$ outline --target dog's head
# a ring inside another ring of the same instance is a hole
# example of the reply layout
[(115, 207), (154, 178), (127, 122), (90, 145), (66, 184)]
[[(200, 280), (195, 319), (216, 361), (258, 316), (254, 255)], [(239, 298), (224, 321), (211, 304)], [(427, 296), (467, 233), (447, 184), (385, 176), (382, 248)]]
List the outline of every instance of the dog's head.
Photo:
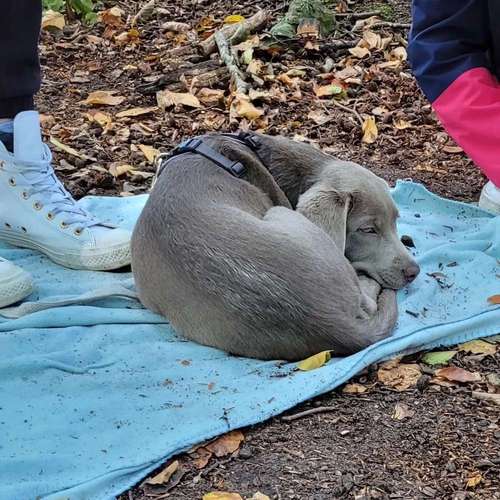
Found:
[(400, 240), (397, 233), (396, 222), (399, 215), (397, 208), (392, 199), (386, 182), (361, 166), (354, 163), (333, 160), (322, 171), (317, 180), (299, 199), (297, 210), (321, 227), (329, 234), (358, 272), (369, 276), (386, 288), (399, 289), (413, 281), (419, 275), (419, 267)]

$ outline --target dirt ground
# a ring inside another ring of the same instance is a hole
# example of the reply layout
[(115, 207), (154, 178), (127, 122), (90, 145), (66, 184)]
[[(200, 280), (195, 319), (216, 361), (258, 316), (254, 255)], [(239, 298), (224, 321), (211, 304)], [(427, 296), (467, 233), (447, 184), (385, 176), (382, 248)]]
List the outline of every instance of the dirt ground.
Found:
[[(269, 9), (273, 21), (285, 11), (286, 3), (273, 1), (176, 0), (159, 2), (151, 19), (132, 28), (130, 20), (143, 2), (104, 2), (105, 6), (119, 5), (123, 10), (122, 20), (112, 16), (90, 28), (73, 22), (60, 31), (44, 33), (41, 52), (45, 81), (37, 102), (43, 115), (43, 129), (54, 150), (56, 170), (76, 197), (94, 194), (126, 196), (148, 191), (154, 169), (150, 154), (169, 150), (183, 138), (208, 132), (249, 128), (315, 142), (338, 157), (359, 162), (392, 183), (399, 179), (412, 178), (442, 196), (465, 201), (476, 201), (485, 178), (441, 128), (426, 99), (419, 90), (405, 61), (394, 62), (405, 46), (410, 1), (349, 1), (333, 36), (319, 42), (319, 50), (306, 50), (302, 40), (294, 40), (281, 49), (257, 43), (252, 55), (265, 75), (250, 77), (253, 88), (264, 93), (252, 103), (263, 113), (255, 122), (242, 115), (233, 120), (228, 110), (229, 76), (222, 74), (207, 86), (216, 93), (201, 92), (188, 72), (200, 66), (208, 71), (221, 67), (216, 54), (206, 58), (197, 51), (194, 37), (204, 39), (221, 26), (227, 14), (240, 14), (248, 18), (260, 8)], [(364, 393), (348, 394), (339, 389), (289, 411), (289, 415), (320, 407), (334, 408), (288, 422), (280, 417), (243, 431), (244, 441), (240, 448), (197, 469), (190, 454), (179, 458), (181, 466), (168, 483), (158, 486), (139, 485), (121, 496), (120, 500), (173, 499), (198, 499), (210, 491), (233, 491), (248, 499), (258, 491), (274, 499), (466, 499), (500, 499), (500, 427), (498, 405), (472, 397), (473, 390), (499, 391), (491, 376), (500, 372), (500, 349), (493, 355), (459, 352), (451, 364), (480, 375), (480, 380), (470, 383), (432, 384), (433, 369), (421, 363), (419, 355), (409, 359), (423, 372), (417, 384), (401, 392), (378, 381), (375, 367), (351, 381), (365, 387)], [(347, 14), (376, 10), (384, 24), (369, 29), (389, 41), (385, 48), (369, 47), (368, 54), (359, 60), (347, 51), (363, 37), (363, 30), (353, 30), (356, 21), (366, 18)], [(180, 93), (197, 93), (201, 107), (179, 106), (158, 110), (155, 93), (166, 88)], [(115, 105), (94, 106), (83, 101), (96, 90), (114, 91)], [(375, 117), (378, 135), (374, 142), (364, 142), (361, 124), (369, 116)], [(188, 24), (188, 31), (175, 33), (161, 26), (173, 20)], [(341, 95), (320, 97), (318, 87), (340, 86)], [(132, 116), (120, 116), (119, 112), (154, 107)], [(344, 48), (335, 48), (335, 40), (344, 42)], [(407, 409), (401, 420), (396, 409)], [(345, 68), (354, 68), (346, 79)]]

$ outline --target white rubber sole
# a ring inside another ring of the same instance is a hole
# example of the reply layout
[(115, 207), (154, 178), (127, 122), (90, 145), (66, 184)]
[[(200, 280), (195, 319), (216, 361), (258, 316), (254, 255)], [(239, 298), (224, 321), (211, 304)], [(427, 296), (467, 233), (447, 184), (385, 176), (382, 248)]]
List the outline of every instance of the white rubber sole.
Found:
[(107, 271), (121, 268), (131, 264), (131, 260), (130, 243), (111, 246), (99, 251), (88, 250), (81, 253), (61, 252), (43, 245), (37, 242), (16, 235), (11, 232), (0, 231), (0, 239), (12, 245), (22, 248), (26, 248), (38, 251), (44, 254), (54, 262), (62, 266), (76, 270)]
[(496, 203), (489, 198), (488, 196), (483, 193), (480, 198), (478, 205), (482, 209), (498, 215), (500, 214), (500, 204)]
[(19, 271), (8, 276), (0, 282), (0, 309), (6, 307), (22, 300), (33, 292), (33, 283), (30, 276), (25, 271), (19, 270)]

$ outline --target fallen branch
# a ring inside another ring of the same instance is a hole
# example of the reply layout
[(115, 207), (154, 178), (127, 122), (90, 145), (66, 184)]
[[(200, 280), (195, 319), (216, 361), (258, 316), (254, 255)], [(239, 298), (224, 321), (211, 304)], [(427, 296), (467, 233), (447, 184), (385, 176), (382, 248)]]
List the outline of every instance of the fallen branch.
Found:
[(332, 40), (334, 41), (324, 42), (320, 42), (320, 46), (321, 50), (338, 50), (342, 49), (351, 48), (357, 45), (358, 41), (348, 40)]
[(328, 407), (322, 406), (315, 408), (311, 409), (300, 412), (293, 415), (285, 416), (281, 417), (281, 420), (289, 422), (289, 421), (293, 421), (307, 416), (315, 414), (322, 413), (337, 411), (337, 408), (333, 407)]
[(335, 13), (335, 17), (348, 17), (357, 19), (364, 18), (381, 15), (383, 13), (380, 11), (365, 11), (363, 12), (351, 12), (339, 13)]
[(477, 399), (491, 402), (497, 405), (500, 405), (500, 394), (488, 393), (476, 391), (472, 391), (472, 396)]
[(362, 127), (364, 122), (361, 116), (354, 108), (352, 109), (340, 103), (334, 99), (330, 101), (336, 106), (343, 110), (352, 114), (356, 117)]
[[(217, 44), (214, 36), (221, 31), (226, 39), (230, 39), (233, 44), (239, 43), (240, 42), (247, 38), (248, 34), (257, 30), (263, 26), (269, 20), (269, 12), (265, 10), (260, 10), (251, 17), (240, 23), (224, 26), (223, 28), (200, 43), (201, 50), (205, 55), (209, 55), (217, 50)], [(239, 33), (238, 39), (235, 37), (236, 33)]]
[(369, 28), (382, 27), (401, 28), (408, 29), (412, 26), (411, 25), (410, 23), (402, 23), (383, 21), (378, 21), (369, 26)]
[(222, 29), (213, 34), (222, 59), (230, 74), (235, 87), (238, 94), (246, 94), (249, 87), (238, 65), (235, 57), (231, 50), (230, 45)]

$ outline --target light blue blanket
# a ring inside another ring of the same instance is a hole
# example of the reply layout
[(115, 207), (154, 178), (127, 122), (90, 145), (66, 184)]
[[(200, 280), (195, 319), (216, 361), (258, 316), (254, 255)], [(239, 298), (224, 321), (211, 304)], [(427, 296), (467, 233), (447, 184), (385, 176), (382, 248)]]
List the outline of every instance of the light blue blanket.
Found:
[[(172, 455), (206, 439), (235, 428), (262, 421), (305, 400), (340, 385), (369, 364), (401, 352), (457, 343), (468, 339), (496, 334), (500, 331), (500, 307), (488, 304), (487, 297), (499, 293), (500, 221), (474, 207), (437, 198), (417, 184), (399, 183), (393, 194), (401, 210), (400, 233), (412, 235), (422, 272), (416, 282), (399, 294), (400, 321), (395, 335), (348, 358), (336, 360), (312, 372), (296, 372), (292, 366), (239, 358), (177, 338), (166, 322), (128, 298), (105, 298), (111, 293), (129, 294), (132, 284), (130, 274), (79, 272), (60, 268), (35, 252), (0, 246), (0, 255), (17, 263), (33, 274), (39, 290), (29, 299), (43, 304), (6, 311), (12, 319), (0, 318), (0, 499), (21, 500), (40, 498), (81, 500), (109, 499), (127, 489)], [(132, 227), (146, 198), (142, 196), (126, 198), (88, 198), (83, 204), (102, 217)], [(79, 295), (82, 302), (95, 295), (102, 299), (85, 305), (57, 305), (61, 301), (70, 302)]]

